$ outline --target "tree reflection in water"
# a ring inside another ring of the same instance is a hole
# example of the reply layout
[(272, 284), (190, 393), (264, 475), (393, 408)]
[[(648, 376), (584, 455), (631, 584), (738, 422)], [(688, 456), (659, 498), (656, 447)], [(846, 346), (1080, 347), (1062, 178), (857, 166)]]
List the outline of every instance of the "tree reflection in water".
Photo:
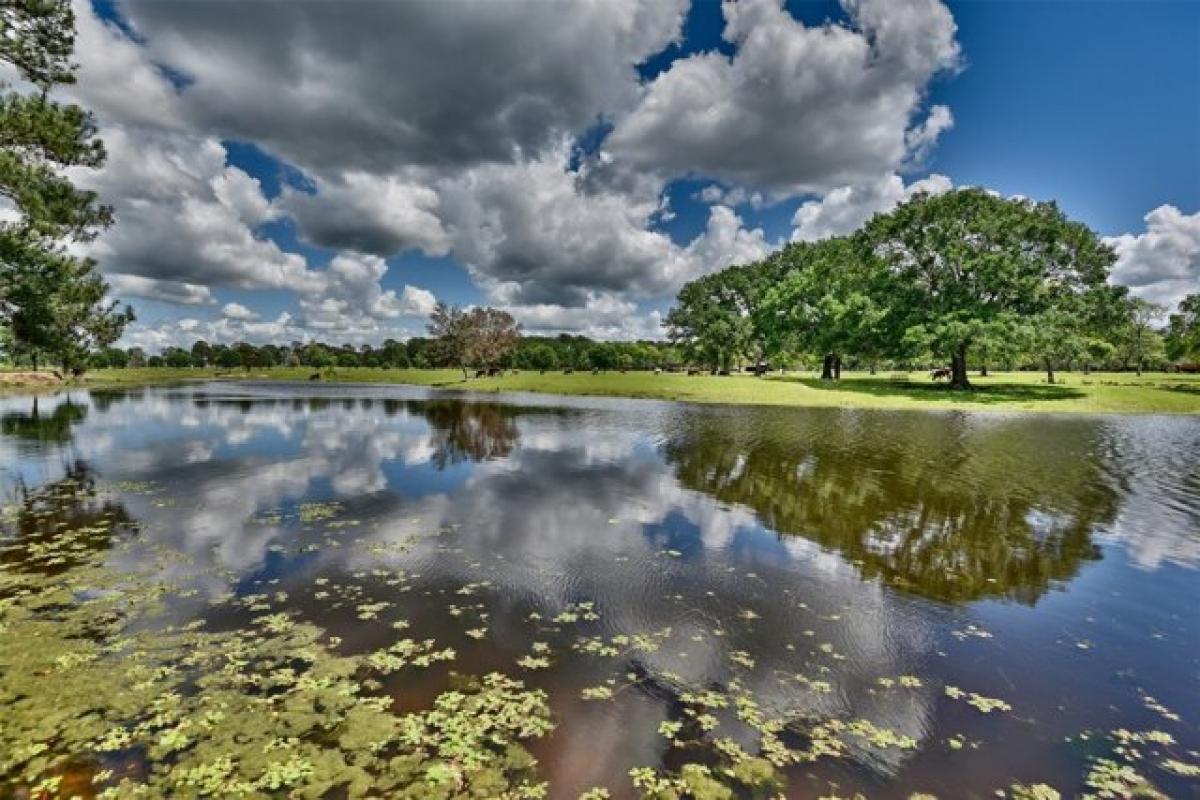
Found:
[[(0, 564), (6, 568), (47, 575), (58, 575), (83, 562), (89, 554), (111, 547), (114, 527), (130, 524), (131, 520), (123, 505), (113, 497), (98, 491), (95, 477), (85, 462), (75, 461), (67, 466), (65, 475), (59, 480), (34, 488), (18, 483), (9, 490), (13, 496), (5, 499), (0, 519)], [(56, 540), (64, 532), (71, 532), (72, 546), (68, 548), (54, 546)]]
[(1030, 419), (1011, 420), (964, 415), (953, 420), (937, 414), (791, 413), (722, 411), (681, 414), (663, 448), (682, 485), (749, 508), (781, 535), (801, 535), (841, 554), (865, 574), (926, 597), (957, 602), (999, 595), (1031, 604), (1056, 583), (1073, 577), (1083, 562), (1101, 558), (1091, 534), (1116, 517), (1121, 494), (1105, 472), (1101, 449), (1103, 426), (1098, 420)]
[(33, 396), (29, 412), (17, 411), (7, 412), (0, 416), (0, 435), (31, 441), (59, 444), (69, 443), (72, 437), (72, 428), (82, 422), (87, 416), (88, 406), (72, 402), (68, 395), (65, 400), (54, 405), (49, 412), (41, 411), (39, 397)]
[(465, 403), (454, 400), (409, 403), (410, 410), (423, 416), (432, 427), (434, 452), (431, 461), (440, 469), (466, 460), (484, 461), (508, 456), (518, 443), (520, 435), (517, 422), (522, 410), (511, 405)]

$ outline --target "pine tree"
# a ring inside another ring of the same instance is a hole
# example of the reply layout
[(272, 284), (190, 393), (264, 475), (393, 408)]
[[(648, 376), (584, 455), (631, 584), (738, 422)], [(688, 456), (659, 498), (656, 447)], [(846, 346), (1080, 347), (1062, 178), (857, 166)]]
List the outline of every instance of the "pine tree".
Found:
[(28, 357), (36, 369), (39, 355), (47, 354), (65, 371), (82, 372), (88, 353), (114, 343), (134, 314), (106, 298), (108, 286), (96, 271), (94, 261), (69, 254), (67, 244), (91, 240), (112, 221), (112, 209), (99, 203), (94, 192), (77, 189), (63, 173), (65, 167), (100, 167), (106, 155), (90, 113), (78, 106), (51, 99), (55, 86), (74, 83), (74, 17), (69, 0), (0, 0), (0, 58), (16, 67), (24, 81), (19, 87), (0, 86), (0, 198), (14, 219), (0, 223), (0, 326), (6, 329), (5, 343), (10, 354)]

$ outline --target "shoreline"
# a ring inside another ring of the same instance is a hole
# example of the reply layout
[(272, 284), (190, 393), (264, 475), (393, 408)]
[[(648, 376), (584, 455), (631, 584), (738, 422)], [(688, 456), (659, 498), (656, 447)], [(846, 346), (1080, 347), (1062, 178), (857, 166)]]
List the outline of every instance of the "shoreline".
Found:
[[(395, 369), (355, 367), (322, 371), (319, 384), (409, 385), (459, 393), (494, 394), (505, 392), (526, 392), (548, 395), (627, 398), (710, 404), (784, 407), (1085, 414), (1200, 414), (1200, 375), (1156, 373), (1137, 376), (1132, 373), (1063, 373), (1055, 385), (1046, 384), (1041, 373), (994, 373), (986, 378), (972, 377), (978, 383), (972, 392), (953, 391), (930, 382), (924, 373), (911, 373), (902, 381), (894, 374), (845, 373), (838, 384), (822, 383), (810, 372), (757, 377), (747, 374), (720, 376), (641, 372), (572, 373), (523, 371), (495, 377), (463, 379), (459, 369)], [(24, 373), (0, 373), (0, 396), (50, 393), (74, 389), (121, 389), (200, 381), (244, 380), (308, 383), (312, 368), (264, 368), (250, 371), (200, 368), (154, 368), (93, 371), (79, 380), (61, 382), (41, 379), (24, 382), (5, 377)]]

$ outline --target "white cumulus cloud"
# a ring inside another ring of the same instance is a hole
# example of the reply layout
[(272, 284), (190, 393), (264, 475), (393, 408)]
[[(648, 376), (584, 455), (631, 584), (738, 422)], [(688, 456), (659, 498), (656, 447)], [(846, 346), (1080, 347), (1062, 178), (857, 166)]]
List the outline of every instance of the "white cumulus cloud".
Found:
[(854, 25), (806, 26), (790, 15), (778, 0), (726, 0), (722, 6), (726, 22), (723, 37), (737, 46), (733, 57), (707, 51), (678, 60), (650, 83), (640, 103), (620, 121), (605, 145), (619, 163), (673, 175), (694, 174), (719, 178), (737, 184), (772, 188), (779, 193), (820, 193), (835, 187), (873, 180), (892, 171), (914, 156), (921, 158), (950, 122), (949, 109), (936, 106), (925, 120), (915, 123), (928, 82), (937, 72), (956, 68), (959, 58), (955, 22), (946, 7), (936, 0), (851, 0), (845, 4)]
[(892, 174), (879, 180), (863, 184), (835, 188), (819, 199), (803, 202), (793, 215), (793, 241), (813, 241), (851, 233), (876, 214), (886, 212), (918, 193), (939, 194), (953, 189), (951, 179), (937, 173), (906, 185), (899, 175)]
[(1186, 214), (1172, 205), (1161, 205), (1145, 215), (1146, 230), (1140, 233), (1128, 233), (1104, 240), (1117, 251), (1118, 259), (1112, 273), (1112, 282), (1129, 286), (1134, 293), (1146, 299), (1173, 307), (1188, 294), (1200, 292), (1200, 212)]

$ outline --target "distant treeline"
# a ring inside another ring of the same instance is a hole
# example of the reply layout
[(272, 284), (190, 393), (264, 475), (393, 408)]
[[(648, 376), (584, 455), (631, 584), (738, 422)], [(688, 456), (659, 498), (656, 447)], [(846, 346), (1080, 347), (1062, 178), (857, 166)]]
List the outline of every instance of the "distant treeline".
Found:
[[(295, 341), (287, 345), (256, 345), (244, 342), (227, 345), (198, 340), (189, 349), (170, 347), (151, 355), (140, 348), (107, 348), (93, 355), (89, 363), (93, 368), (156, 367), (250, 369), (283, 366), (323, 369), (333, 367), (419, 368), (457, 367), (458, 363), (435, 338), (415, 337), (404, 342), (388, 339), (378, 346)], [(501, 366), (511, 369), (550, 370), (562, 369), (637, 370), (682, 368), (684, 362), (680, 349), (666, 342), (656, 341), (602, 342), (583, 336), (564, 334), (556, 337), (522, 336), (514, 349), (501, 357)]]

